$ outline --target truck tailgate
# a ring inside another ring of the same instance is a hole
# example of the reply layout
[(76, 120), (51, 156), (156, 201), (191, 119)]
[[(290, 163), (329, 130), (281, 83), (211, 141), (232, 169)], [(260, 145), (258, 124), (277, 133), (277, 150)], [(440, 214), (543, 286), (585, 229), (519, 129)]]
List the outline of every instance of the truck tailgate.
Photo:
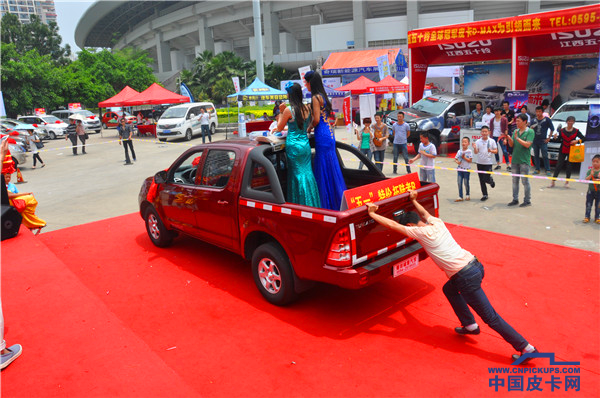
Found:
[[(354, 255), (353, 266), (368, 260), (410, 243), (411, 239), (389, 229), (375, 222), (368, 214), (366, 206), (351, 210), (349, 219), (352, 249)], [(414, 207), (408, 197), (407, 193), (377, 202), (379, 209), (377, 213), (388, 218), (393, 219), (403, 212), (414, 211)], [(418, 189), (418, 201), (431, 215), (438, 216), (438, 207), (437, 192), (439, 188), (437, 184), (427, 184)]]

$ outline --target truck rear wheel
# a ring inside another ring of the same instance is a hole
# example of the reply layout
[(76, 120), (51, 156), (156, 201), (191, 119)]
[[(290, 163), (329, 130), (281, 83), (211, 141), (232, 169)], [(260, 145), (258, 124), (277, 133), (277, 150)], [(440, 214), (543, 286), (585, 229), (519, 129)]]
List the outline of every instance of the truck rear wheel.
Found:
[(294, 300), (297, 296), (294, 289), (294, 282), (293, 271), (287, 255), (283, 249), (276, 243), (270, 242), (258, 247), (253, 254), (252, 259), (252, 272), (255, 283), (260, 292), (266, 300), (275, 305), (282, 306), (287, 304)]

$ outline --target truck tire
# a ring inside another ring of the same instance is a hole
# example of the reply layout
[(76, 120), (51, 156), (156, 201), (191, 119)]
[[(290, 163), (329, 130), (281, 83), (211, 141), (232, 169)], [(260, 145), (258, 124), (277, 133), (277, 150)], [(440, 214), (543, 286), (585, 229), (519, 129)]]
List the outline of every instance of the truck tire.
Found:
[(155, 209), (152, 207), (148, 207), (148, 209), (146, 210), (144, 218), (148, 235), (153, 244), (158, 247), (168, 247), (172, 242), (174, 235), (174, 233), (166, 228), (163, 223)]
[(431, 144), (432, 142), (436, 148), (436, 150), (438, 153), (439, 155), (440, 141), (440, 132), (436, 130), (429, 130), (428, 133)]
[(51, 130), (48, 134), (50, 140), (53, 140), (57, 138), (56, 134), (52, 131)]
[(185, 136), (185, 140), (188, 141), (190, 141), (192, 138), (192, 131), (191, 129), (187, 129)]
[(297, 298), (294, 287), (294, 280), (293, 271), (287, 255), (283, 249), (277, 244), (273, 242), (269, 242), (261, 245), (254, 251), (252, 258), (252, 273), (256, 286), (265, 299), (274, 305), (283, 306)]

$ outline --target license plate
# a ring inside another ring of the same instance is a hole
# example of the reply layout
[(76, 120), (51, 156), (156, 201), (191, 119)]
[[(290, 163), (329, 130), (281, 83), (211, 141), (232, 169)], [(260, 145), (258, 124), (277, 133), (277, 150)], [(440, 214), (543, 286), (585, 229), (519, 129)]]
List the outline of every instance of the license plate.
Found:
[(162, 134), (171, 134), (171, 130), (167, 129), (165, 130), (163, 130)]
[(394, 265), (392, 268), (393, 277), (396, 277), (408, 271), (417, 267), (419, 263), (419, 255), (417, 254)]

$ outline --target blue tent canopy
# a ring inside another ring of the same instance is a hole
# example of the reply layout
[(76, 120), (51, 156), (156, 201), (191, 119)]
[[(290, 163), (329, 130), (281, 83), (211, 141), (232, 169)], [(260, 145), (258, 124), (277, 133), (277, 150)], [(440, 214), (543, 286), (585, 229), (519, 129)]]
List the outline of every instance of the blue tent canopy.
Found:
[(247, 88), (236, 93), (228, 96), (228, 99), (240, 101), (259, 101), (282, 100), (287, 99), (287, 92), (275, 89), (267, 85), (256, 78)]

